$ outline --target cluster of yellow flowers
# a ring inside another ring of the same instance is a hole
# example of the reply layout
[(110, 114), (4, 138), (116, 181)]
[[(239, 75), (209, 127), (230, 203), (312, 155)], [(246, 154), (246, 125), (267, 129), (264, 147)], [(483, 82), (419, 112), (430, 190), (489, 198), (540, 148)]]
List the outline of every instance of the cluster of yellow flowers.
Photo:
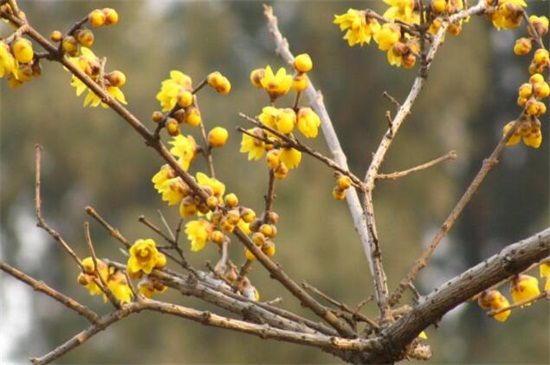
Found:
[[(107, 289), (122, 303), (129, 302), (133, 299), (133, 292), (129, 285), (127, 278), (134, 279), (141, 279), (144, 273), (148, 275), (137, 284), (138, 288), (140, 294), (150, 298), (155, 294), (164, 292), (167, 288), (160, 280), (153, 276), (149, 275), (155, 269), (161, 269), (165, 267), (167, 262), (165, 255), (157, 250), (155, 241), (151, 239), (138, 239), (131, 247), (129, 251), (130, 256), (127, 263), (126, 271), (128, 276), (122, 271), (112, 266), (109, 266), (100, 259), (96, 259), (97, 268), (92, 257), (88, 257), (82, 260), (83, 272), (78, 275), (77, 282), (88, 289), (91, 295), (103, 294), (105, 302), (108, 299), (105, 293)], [(104, 284), (108, 288), (101, 288)]]
[[(96, 259), (97, 267), (92, 257), (88, 257), (82, 260), (83, 272), (78, 275), (77, 282), (81, 285), (86, 287), (89, 291), (90, 295), (94, 295), (103, 294), (104, 301), (107, 301), (107, 297), (104, 292), (108, 289), (120, 302), (131, 302), (133, 295), (125, 274), (114, 267), (109, 267), (106, 263), (99, 259)], [(108, 287), (102, 289), (103, 285)]]
[[(550, 87), (544, 76), (550, 69), (550, 54), (539, 42), (548, 34), (549, 20), (546, 16), (533, 16), (528, 17), (527, 31), (530, 37), (522, 37), (517, 40), (514, 47), (514, 54), (521, 56), (529, 54), (532, 50), (534, 43), (540, 46), (534, 53), (529, 67), (530, 79), (518, 88), (518, 94), (517, 105), (523, 108), (523, 112), (513, 133), (505, 145), (512, 146), (518, 144), (522, 139), (525, 145), (538, 149), (542, 142), (541, 124), (539, 117), (545, 114), (547, 110), (546, 104), (542, 101), (550, 96)], [(503, 127), (503, 134), (506, 135), (516, 122), (512, 121)]]
[[(514, 276), (510, 284), (510, 294), (514, 304), (518, 304), (522, 307), (531, 305), (531, 301), (539, 296), (541, 293), (538, 280), (536, 277), (524, 274)], [(492, 312), (492, 316), (495, 320), (503, 322), (508, 318), (511, 313), (510, 304), (509, 300), (499, 291), (495, 289), (483, 291), (478, 299), (478, 303), (481, 308)], [(550, 262), (544, 262), (539, 265), (540, 276), (546, 279), (544, 290), (550, 292)]]
[[(341, 31), (346, 31), (344, 37), (350, 46), (369, 44), (373, 38), (381, 51), (387, 51), (388, 62), (392, 65), (409, 69), (415, 66), (419, 53), (419, 33), (415, 28), (420, 23), (421, 15), (420, 8), (415, 0), (383, 0), (389, 7), (381, 16), (370, 10), (362, 10), (350, 9), (344, 14), (335, 16), (334, 23), (339, 25)], [(427, 8), (424, 17), (430, 33), (436, 34), (445, 18), (464, 9), (463, 0), (432, 0)], [(460, 33), (462, 20), (450, 25), (448, 31), (452, 36)]]
[[(298, 107), (296, 102), (293, 107), (279, 108), (275, 107), (275, 101), (280, 97), (287, 94), (293, 89), (296, 93), (296, 99), (308, 85), (307, 73), (314, 67), (309, 54), (301, 54), (296, 57), (293, 65), (296, 72), (293, 76), (287, 73), (285, 68), (281, 68), (274, 74), (270, 66), (253, 70), (250, 77), (251, 82), (255, 87), (265, 90), (270, 99), (270, 105), (263, 108), (258, 118), (264, 128), (257, 127), (247, 130), (242, 137), (240, 152), (248, 154), (248, 159), (260, 160), (267, 151), (266, 158), (268, 168), (272, 170), (276, 178), (283, 179), (287, 177), (289, 169), (297, 168), (301, 161), (302, 153), (296, 149), (289, 146), (281, 136), (283, 135), (292, 140), (295, 127), (305, 138), (315, 138), (318, 134), (318, 129), (321, 123), (319, 116), (310, 107)], [(277, 132), (281, 135), (272, 132)]]
[[(41, 73), (40, 59), (34, 53), (32, 42), (28, 39), (21, 36), (20, 34), (15, 33), (9, 37), (0, 40), (0, 78), (6, 77), (10, 87), (15, 89), (25, 82), (29, 81), (33, 77), (39, 76)], [(0, 13), (11, 12), (11, 7), (9, 3), (5, 3), (0, 6)]]

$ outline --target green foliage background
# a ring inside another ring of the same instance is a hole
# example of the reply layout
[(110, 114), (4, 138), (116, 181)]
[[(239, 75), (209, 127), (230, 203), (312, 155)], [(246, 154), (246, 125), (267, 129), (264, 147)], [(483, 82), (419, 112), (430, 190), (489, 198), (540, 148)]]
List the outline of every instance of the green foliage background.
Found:
[[(1, 82), (0, 190), (1, 257), (101, 312), (107, 311), (99, 297), (90, 297), (76, 282), (77, 268), (52, 240), (34, 227), (34, 143), (43, 145), (43, 215), (83, 257), (87, 255), (82, 224), (87, 219), (83, 206), (91, 205), (130, 240), (155, 236), (136, 220), (141, 214), (157, 222), (159, 208), (175, 226), (178, 212), (165, 206), (149, 183), (162, 161), (110, 110), (83, 108), (69, 83), (70, 75), (56, 64), (43, 63), (43, 75), (14, 92)], [(231, 79), (233, 91), (225, 97), (205, 88), (198, 96), (204, 119), (209, 128), (219, 124), (231, 131), (229, 146), (215, 153), (218, 175), (243, 203), (260, 211), (268, 175), (262, 162), (249, 162), (238, 151), (240, 138), (234, 127), (247, 126), (236, 114), (257, 115), (268, 98), (248, 83), (249, 70), (267, 65), (282, 66), (265, 26), (261, 1), (174, 2), (26, 1), (20, 3), (32, 23), (45, 34), (66, 28), (94, 8), (115, 7), (122, 18), (118, 26), (96, 30), (95, 54), (108, 56), (107, 68), (124, 70), (129, 80), (124, 89), (131, 111), (153, 129), (150, 114), (159, 107), (154, 96), (171, 69), (182, 70), (197, 82), (216, 69)], [(485, 19), (472, 18), (460, 37), (448, 37), (433, 67), (426, 88), (383, 165), (384, 173), (405, 169), (456, 149), (459, 159), (397, 181), (379, 182), (375, 194), (377, 222), (391, 288), (395, 286), (442, 222), (500, 136), (502, 126), (521, 112), (515, 104), (517, 86), (526, 80), (528, 60), (513, 57), (511, 49), (520, 32), (496, 32)], [(354, 173), (362, 176), (387, 126), (384, 113), (394, 107), (380, 95), (386, 90), (399, 101), (405, 98), (416, 72), (390, 67), (377, 47), (349, 48), (332, 22), (334, 13), (344, 13), (349, 7), (382, 9), (376, 2), (304, 1), (278, 1), (272, 5), (294, 53), (309, 52), (315, 64), (310, 79), (321, 89)], [(367, 266), (345, 204), (331, 199), (332, 173), (315, 161), (305, 157), (300, 168), (278, 185), (276, 211), (281, 215), (276, 260), (298, 281), (306, 281), (352, 306), (373, 293)], [(418, 283), (423, 294), (510, 243), (548, 226), (549, 124), (544, 120), (544, 141), (539, 151), (520, 146), (506, 150), (496, 170), (492, 172)], [(263, 340), (145, 312), (121, 322), (64, 357), (61, 363), (333, 363), (337, 359), (311, 348)], [(439, 329), (428, 328), (435, 363), (546, 363), (549, 359), (549, 306), (545, 301), (515, 312), (505, 324), (487, 319), (476, 305), (465, 305), (444, 318)], [(18, 360), (40, 355), (70, 338), (88, 324), (45, 296), (24, 289), (32, 298), (32, 328), (12, 356)], [(257, 265), (251, 275), (264, 301), (283, 296), (282, 307), (304, 312)], [(92, 221), (92, 236), (99, 256), (124, 260), (112, 238)], [(208, 247), (200, 253), (187, 255), (196, 267), (204, 267), (205, 260), (216, 261), (215, 248)], [(163, 298), (203, 309), (213, 309), (193, 299), (166, 293)], [(532, 1), (527, 8), (538, 14), (548, 13), (548, 2)], [(321, 137), (311, 145), (327, 154)], [(14, 280), (2, 274), (0, 282), (4, 289)], [(12, 293), (0, 290), (4, 304)], [(235, 257), (242, 254), (241, 246), (233, 245)], [(10, 34), (3, 24), (1, 36)], [(375, 316), (373, 303), (367, 311)], [(194, 171), (205, 166), (198, 162)]]

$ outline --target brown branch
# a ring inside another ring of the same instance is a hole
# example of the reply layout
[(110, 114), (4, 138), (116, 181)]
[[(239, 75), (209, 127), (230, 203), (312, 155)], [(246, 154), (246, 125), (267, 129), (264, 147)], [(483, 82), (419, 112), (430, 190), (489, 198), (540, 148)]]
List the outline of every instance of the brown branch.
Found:
[(412, 173), (427, 169), (442, 162), (449, 160), (454, 160), (458, 157), (455, 151), (451, 151), (445, 155), (422, 164), (406, 170), (387, 174), (377, 174), (375, 178), (378, 180), (391, 179), (397, 179), (408, 175)]
[(100, 216), (94, 208), (90, 206), (86, 206), (85, 209), (86, 213), (91, 216), (99, 222), (101, 226), (103, 226), (111, 236), (118, 240), (127, 250), (132, 246), (120, 232), (119, 230), (113, 227), (104, 219)]
[(42, 147), (36, 143), (35, 148), (36, 173), (35, 184), (35, 197), (36, 201), (35, 208), (37, 220), (37, 227), (38, 227), (44, 230), (55, 240), (60, 244), (64, 251), (68, 253), (71, 257), (82, 270), (84, 270), (83, 266), (81, 261), (76, 254), (72, 249), (63, 239), (59, 233), (53, 229), (47, 224), (43, 218), (42, 213), (41, 186), (41, 153)]
[[(305, 94), (309, 99), (312, 107), (320, 117), (321, 121), (321, 127), (325, 140), (334, 160), (338, 166), (347, 171), (349, 171), (347, 160), (323, 100), (322, 94), (316, 90), (314, 85), (310, 78)], [(371, 274), (374, 274), (374, 269), (372, 261), (371, 249), (369, 243), (363, 209), (356, 189), (348, 189), (346, 196), (347, 203), (351, 213), (355, 229), (360, 238), (369, 267)], [(273, 14), (273, 9), (268, 6), (264, 6), (264, 14), (268, 21), (268, 28), (276, 44), (276, 51), (287, 64), (292, 65), (294, 58), (293, 54), (290, 52), (287, 41), (283, 36), (278, 28), (277, 19)]]
[(103, 316), (97, 320), (95, 324), (89, 327), (85, 330), (72, 337), (71, 339), (56, 348), (42, 357), (29, 359), (34, 365), (43, 365), (48, 364), (62, 356), (68, 352), (81, 345), (98, 333), (104, 330), (111, 325), (123, 319), (132, 313), (142, 309), (140, 308), (135, 308), (131, 306), (124, 306), (123, 308)]
[(519, 119), (508, 132), (499, 142), (489, 157), (484, 160), (480, 169), (462, 196), (443, 223), (440, 229), (434, 237), (429, 245), (415, 262), (406, 275), (400, 282), (398, 286), (391, 296), (389, 303), (392, 306), (396, 304), (404, 291), (415, 278), (419, 271), (423, 269), (427, 264), (427, 262), (450, 229), (454, 224), (465, 207), (469, 202), (491, 169), (497, 165), (500, 156), (506, 147), (506, 143), (515, 131), (519, 124)]
[[(239, 116), (249, 122), (263, 129), (268, 131), (281, 139), (287, 145), (311, 156), (344, 175), (348, 176), (357, 187), (362, 188), (363, 182), (346, 168), (341, 167), (337, 162), (304, 144), (299, 141), (288, 136), (266, 125), (255, 118), (252, 118), (240, 112)], [(250, 133), (240, 127), (239, 131), (257, 139), (262, 139), (257, 136)]]
[(372, 363), (385, 363), (398, 360), (402, 355), (402, 350), (412, 341), (428, 326), (438, 321), (446, 313), (469, 298), (508, 277), (522, 272), (534, 262), (541, 261), (550, 255), (550, 227), (525, 239), (506, 247), (498, 253), (438, 287), (429, 294), (420, 298), (418, 304), (391, 325), (381, 332), (382, 345), (385, 350), (379, 353), (374, 352), (366, 355), (366, 361)]
[(92, 323), (96, 323), (100, 317), (96, 313), (88, 309), (88, 308), (72, 298), (65, 295), (55, 289), (52, 288), (42, 281), (38, 281), (4, 262), (0, 260), (0, 269), (8, 274), (32, 287), (36, 291), (42, 292), (70, 309), (73, 310), (87, 319)]

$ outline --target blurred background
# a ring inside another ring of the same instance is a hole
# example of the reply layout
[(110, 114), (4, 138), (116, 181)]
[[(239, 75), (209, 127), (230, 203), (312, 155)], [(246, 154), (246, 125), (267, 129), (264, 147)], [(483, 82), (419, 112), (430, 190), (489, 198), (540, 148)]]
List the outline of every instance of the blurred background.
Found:
[[(0, 82), (0, 205), (0, 258), (104, 314), (111, 309), (98, 296), (92, 297), (75, 282), (79, 270), (54, 241), (34, 225), (34, 144), (43, 145), (42, 188), (44, 217), (82, 257), (88, 256), (84, 238), (85, 205), (91, 205), (129, 240), (156, 236), (136, 220), (142, 214), (159, 225), (158, 209), (174, 227), (178, 220), (177, 209), (165, 206), (149, 181), (162, 162), (117, 115), (103, 108), (85, 109), (70, 84), (70, 75), (57, 64), (43, 63), (43, 75), (14, 91)], [(262, 1), (171, 1), (21, 1), (21, 5), (36, 28), (46, 35), (55, 29), (64, 31), (94, 8), (115, 7), (121, 17), (118, 25), (95, 30), (94, 53), (107, 56), (107, 70), (124, 70), (129, 81), (123, 89), (132, 112), (152, 129), (151, 112), (160, 108), (154, 96), (173, 68), (189, 74), (196, 83), (216, 69), (232, 80), (232, 93), (221, 97), (208, 88), (198, 94), (207, 129), (219, 124), (231, 131), (228, 147), (213, 152), (218, 175), (226, 184), (228, 191), (237, 193), (242, 203), (260, 212), (268, 177), (263, 162), (249, 162), (245, 155), (238, 153), (240, 137), (234, 128), (248, 125), (236, 115), (240, 112), (256, 116), (267, 103), (267, 95), (249, 85), (250, 70), (270, 64), (274, 69), (284, 65), (276, 55), (262, 15)], [(485, 18), (472, 18), (458, 38), (448, 36), (410, 118), (398, 135), (382, 167), (383, 172), (400, 171), (456, 150), (458, 159), (396, 181), (379, 181), (374, 192), (377, 222), (390, 288), (394, 288), (431, 238), (498, 141), (503, 126), (521, 113), (516, 105), (517, 87), (528, 79), (529, 57), (519, 58), (512, 54), (513, 43), (525, 30), (497, 32)], [(310, 79), (321, 89), (353, 171), (362, 177), (386, 127), (385, 111), (394, 108), (381, 94), (385, 91), (403, 102), (417, 71), (391, 67), (376, 46), (349, 48), (332, 18), (350, 7), (384, 9), (379, 2), (305, 1), (276, 1), (273, 7), (294, 54), (309, 52), (315, 64)], [(353, 307), (373, 293), (367, 265), (345, 204), (330, 196), (335, 181), (327, 168), (306, 156), (299, 169), (278, 185), (275, 209), (280, 215), (276, 260), (298, 282), (304, 280)], [(507, 149), (416, 284), (423, 294), (510, 244), (548, 227), (549, 157), (548, 120), (543, 120), (544, 141), (538, 151), (521, 145)], [(313, 348), (265, 340), (152, 313), (142, 313), (118, 323), (60, 359), (58, 363), (336, 363), (340, 360)], [(439, 327), (427, 329), (434, 363), (549, 363), (549, 302), (544, 301), (514, 312), (504, 324), (488, 318), (476, 304), (460, 306), (442, 319)], [(2, 363), (24, 363), (29, 357), (42, 356), (89, 325), (83, 318), (1, 272), (0, 277), (0, 340)], [(256, 264), (250, 276), (265, 300), (283, 297), (282, 307), (312, 317)], [(124, 261), (117, 242), (92, 221), (92, 236), (98, 256)], [(217, 250), (211, 245), (199, 253), (190, 253), (187, 242), (182, 242), (188, 258), (197, 269), (217, 259)], [(201, 309), (214, 309), (194, 299), (166, 293), (158, 298)], [(529, 12), (548, 15), (548, 1), (529, 1)], [(322, 138), (310, 142), (313, 148), (328, 154)], [(234, 244), (234, 257), (242, 257), (242, 247)], [(9, 36), (9, 29), (2, 23), (0, 36)], [(365, 310), (370, 315), (377, 314), (374, 303)], [(197, 162), (193, 173), (205, 167)]]

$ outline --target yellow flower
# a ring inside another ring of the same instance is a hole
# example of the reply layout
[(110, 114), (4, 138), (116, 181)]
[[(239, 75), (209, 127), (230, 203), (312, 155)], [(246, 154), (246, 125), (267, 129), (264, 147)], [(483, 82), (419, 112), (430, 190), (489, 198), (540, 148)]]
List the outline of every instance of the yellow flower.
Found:
[(197, 180), (199, 185), (204, 188), (207, 187), (212, 190), (214, 196), (218, 197), (219, 198), (223, 196), (225, 191), (225, 185), (221, 182), (215, 178), (211, 178), (209, 177), (205, 174), (199, 171), (196, 175)]
[(99, 286), (94, 280), (95, 279), (99, 280), (98, 272), (103, 281), (107, 282), (109, 271), (108, 266), (102, 261), (98, 259), (96, 260), (97, 264), (97, 268), (95, 268), (93, 259), (92, 257), (88, 257), (84, 259), (83, 258), (82, 263), (84, 267), (84, 272), (78, 276), (77, 281), (82, 285), (86, 287), (91, 295), (103, 294), (103, 292)]
[(277, 129), (276, 124), (276, 120), (278, 116), (280, 110), (276, 108), (271, 106), (267, 106), (262, 109), (262, 113), (258, 116), (258, 119), (264, 124), (269, 127), (273, 129)]
[(178, 98), (179, 94), (184, 91), (192, 91), (192, 79), (187, 75), (181, 72), (173, 69), (170, 73), (170, 79), (162, 81), (161, 86), (161, 90), (157, 93), (156, 97), (159, 101), (161, 105), (163, 111), (169, 111), (176, 105)]
[(318, 129), (321, 123), (319, 116), (309, 107), (305, 107), (299, 109), (297, 123), (299, 131), (307, 138), (313, 138), (317, 137), (318, 133)]
[(159, 172), (158, 172), (153, 176), (152, 181), (154, 184), (154, 188), (161, 193), (160, 188), (160, 187), (164, 182), (177, 176), (175, 174), (171, 167), (167, 164), (165, 164), (160, 168)]
[(497, 29), (500, 30), (501, 28), (508, 29), (518, 28), (522, 21), (523, 17), (524, 9), (527, 5), (524, 0), (499, 0), (498, 5), (493, 13), (489, 15), (489, 18)]
[[(508, 299), (497, 290), (490, 290), (488, 291), (484, 291), (478, 299), (478, 303), (481, 308), (485, 310), (489, 310), (496, 311), (510, 306)], [(511, 313), (511, 310), (506, 310), (493, 316), (494, 319), (501, 322), (505, 321)]]
[(0, 42), (0, 77), (3, 77), (13, 72), (17, 65), (8, 45), (7, 46), (4, 42)]
[(279, 109), (275, 122), (276, 130), (283, 134), (287, 134), (292, 133), (296, 122), (296, 114), (293, 109), (289, 108), (285, 108), (283, 109)]
[[(99, 65), (100, 63), (98, 57), (89, 49), (85, 47), (81, 47), (81, 57), (73, 57), (69, 60), (82, 71), (88, 75), (93, 81), (98, 82), (99, 73)], [(83, 106), (97, 107), (100, 103), (103, 108), (108, 108), (108, 105), (102, 102), (101, 98), (96, 95), (93, 91), (89, 90), (86, 85), (78, 78), (74, 75), (72, 75), (71, 86), (75, 87), (77, 96), (79, 96), (84, 93), (87, 89), (88, 93), (84, 101)], [(123, 104), (127, 104), (125, 97), (119, 87), (115, 86), (106, 86), (106, 90), (110, 95)]]
[[(510, 288), (510, 293), (512, 297), (513, 302), (516, 303), (527, 300), (531, 299), (540, 295), (540, 290), (538, 284), (538, 278), (529, 275), (521, 274), (516, 276), (512, 282)], [(528, 303), (521, 306), (528, 306), (532, 303)]]
[(301, 152), (293, 148), (282, 148), (279, 157), (282, 163), (284, 163), (289, 169), (296, 168), (300, 164), (301, 158)]
[(196, 143), (194, 138), (190, 135), (186, 137), (182, 135), (176, 135), (169, 143), (173, 147), (169, 150), (174, 156), (178, 157), (178, 161), (181, 167), (186, 171), (189, 169), (190, 165), (196, 157), (197, 147)]
[(161, 199), (167, 202), (169, 206), (176, 205), (180, 203), (189, 193), (189, 188), (183, 181), (180, 177), (176, 177), (165, 181), (159, 185), (158, 192), (162, 195)]
[(550, 291), (550, 262), (544, 262), (539, 265), (540, 276), (545, 278), (546, 280), (545, 286), (544, 289), (546, 291)]
[(150, 298), (154, 295), (158, 293), (162, 293), (167, 290), (167, 286), (160, 281), (156, 278), (149, 275), (146, 279), (141, 280), (138, 284), (138, 292), (148, 298)]
[[(519, 127), (515, 131), (514, 133), (507, 142), (505, 146), (512, 146), (518, 144), (521, 139), (523, 139), (524, 144), (528, 146), (534, 148), (539, 148), (542, 142), (542, 137), (540, 121), (537, 119), (522, 121)], [(513, 121), (505, 125), (503, 129), (503, 136), (506, 135), (515, 122)]]
[(401, 36), (401, 31), (399, 25), (392, 23), (386, 23), (381, 27), (380, 31), (375, 34), (374, 38), (377, 43), (380, 50), (385, 51), (389, 50), (394, 44), (398, 42)]
[[(132, 292), (128, 284), (126, 277), (120, 270), (115, 270), (109, 277), (107, 281), (107, 285), (109, 289), (112, 293), (120, 302), (124, 303), (130, 302), (133, 296)], [(104, 300), (106, 301), (108, 297), (104, 296)]]
[[(240, 151), (242, 153), (248, 153), (248, 160), (257, 160), (261, 159), (265, 151), (265, 143), (262, 141), (249, 135), (250, 134), (243, 133), (242, 136)], [(248, 129), (247, 132), (254, 135), (263, 136), (263, 131), (259, 128), (254, 128), (252, 129)]]
[(399, 20), (410, 23), (419, 23), (419, 14), (414, 11), (415, 0), (383, 0), (386, 4), (390, 5), (383, 15), (386, 19), (391, 20)]
[(269, 95), (272, 100), (274, 100), (279, 97), (288, 93), (292, 85), (292, 76), (287, 74), (285, 69), (281, 67), (275, 75), (270, 66), (266, 66), (263, 77), (260, 81), (262, 86), (266, 91)]
[(347, 31), (343, 38), (348, 41), (349, 46), (353, 46), (357, 43), (362, 47), (365, 43), (369, 44), (373, 35), (377, 33), (380, 29), (380, 25), (376, 19), (371, 17), (366, 16), (365, 12), (349, 8), (346, 14), (339, 15), (335, 15), (334, 24), (339, 25), (341, 31), (347, 30)]
[(185, 232), (188, 238), (191, 243), (191, 250), (196, 252), (202, 250), (209, 239), (211, 234), (213, 230), (212, 224), (205, 219), (201, 218), (197, 220), (189, 221), (185, 226)]
[(157, 262), (159, 259), (159, 253), (156, 247), (155, 241), (151, 239), (137, 239), (130, 249), (130, 256), (127, 264), (128, 272), (135, 273), (139, 271), (142, 271), (147, 274), (151, 273), (157, 264)]

